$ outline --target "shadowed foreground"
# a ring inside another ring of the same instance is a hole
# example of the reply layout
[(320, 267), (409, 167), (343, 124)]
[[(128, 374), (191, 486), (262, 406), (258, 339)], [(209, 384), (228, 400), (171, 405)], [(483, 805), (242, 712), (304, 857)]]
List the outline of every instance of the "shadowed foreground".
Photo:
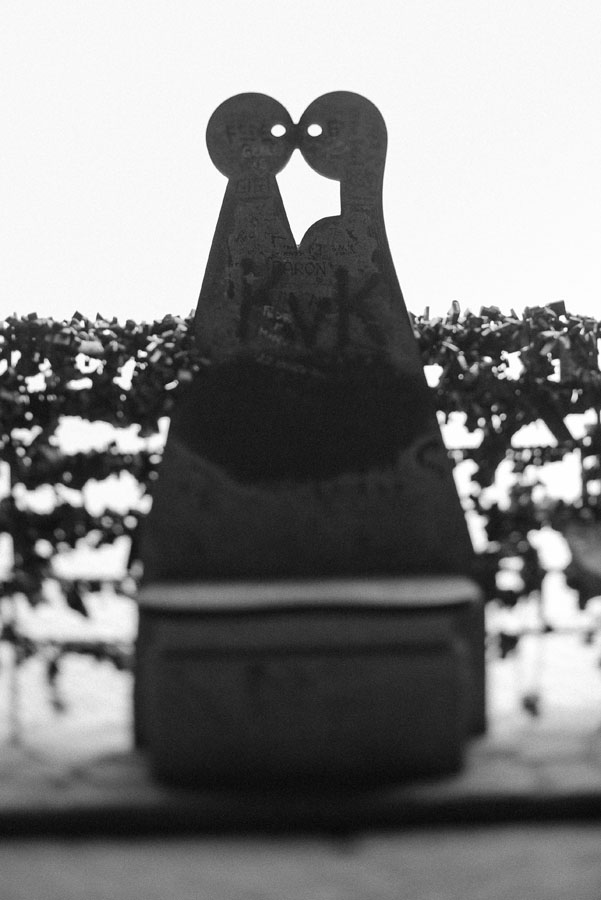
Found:
[(230, 839), (122, 840), (11, 842), (0, 847), (0, 865), (3, 900), (165, 900), (170, 897), (182, 900), (359, 900), (567, 900), (598, 900), (601, 895), (601, 827), (555, 825), (461, 830), (451, 829), (358, 836), (347, 842), (324, 839)]
[[(252, 811), (247, 798), (188, 797), (150, 784), (143, 761), (131, 752), (131, 677), (104, 664), (77, 657), (66, 661), (62, 681), (68, 711), (58, 718), (47, 705), (40, 660), (29, 660), (22, 672), (24, 746), (19, 749), (7, 745), (7, 666), (0, 673), (1, 742), (0, 787), (0, 897), (4, 900), (224, 900), (492, 900), (598, 900), (601, 896), (601, 693), (597, 647), (584, 645), (578, 635), (546, 635), (544, 663), (539, 669), (540, 649), (535, 640), (524, 642), (521, 657), (489, 662), (490, 729), (487, 737), (474, 742), (464, 774), (397, 790), (382, 804), (339, 805), (337, 838), (325, 826), (309, 835), (283, 828), (280, 834), (234, 832), (236, 820)], [(529, 718), (519, 707), (519, 693), (530, 686), (532, 677), (542, 692), (542, 716)], [(258, 821), (271, 811), (255, 802), (252, 808)], [(185, 835), (196, 819), (203, 834)]]

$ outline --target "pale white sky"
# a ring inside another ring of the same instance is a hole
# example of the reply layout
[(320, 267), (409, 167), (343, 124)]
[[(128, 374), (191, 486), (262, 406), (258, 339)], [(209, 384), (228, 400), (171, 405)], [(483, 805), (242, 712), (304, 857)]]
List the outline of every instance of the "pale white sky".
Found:
[[(390, 131), (384, 203), (389, 240), (409, 309), (445, 311), (455, 299), (472, 308), (493, 303), (506, 310), (565, 298), (571, 310), (601, 316), (601, 2), (597, 0), (395, 0), (308, 0), (250, 3), (236, 0), (4, 0), (0, 9), (0, 120), (1, 124), (0, 317), (15, 311), (67, 317), (74, 311), (150, 319), (170, 312), (187, 313), (196, 302), (225, 184), (206, 153), (204, 134), (209, 115), (228, 95), (257, 90), (280, 99), (296, 120), (313, 98), (332, 90), (352, 90), (365, 95), (381, 109)], [(321, 181), (295, 155), (286, 187), (305, 171), (300, 194), (285, 198), (292, 219), (300, 201), (305, 225), (319, 216), (307, 184)], [(330, 204), (334, 182), (324, 183)]]

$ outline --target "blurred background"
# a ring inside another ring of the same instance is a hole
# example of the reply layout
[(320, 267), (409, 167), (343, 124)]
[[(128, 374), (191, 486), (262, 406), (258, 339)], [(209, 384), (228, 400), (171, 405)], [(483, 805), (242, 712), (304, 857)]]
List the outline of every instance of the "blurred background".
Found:
[[(108, 505), (126, 521), (129, 504), (149, 505), (136, 484), (126, 484), (135, 454), (160, 454), (169, 421), (163, 417), (159, 433), (138, 434), (139, 417), (115, 421), (83, 402), (103, 403), (115, 386), (106, 373), (119, 370), (114, 409), (125, 402), (133, 370), (112, 317), (151, 322), (168, 314), (186, 317), (196, 303), (226, 184), (207, 156), (204, 129), (213, 110), (230, 95), (246, 91), (265, 92), (285, 104), (295, 121), (317, 96), (336, 89), (360, 92), (381, 108), (389, 133), (384, 202), (389, 242), (409, 310), (428, 319), (446, 314), (453, 301), (476, 312), (488, 306), (493, 336), (502, 332), (493, 307), (509, 315), (509, 332), (525, 308), (564, 302), (573, 315), (601, 318), (601, 5), (595, 0), (527, 0), (396, 0), (260, 3), (134, 0), (85, 3), (80, 0), (5, 0), (0, 15), (0, 93), (2, 208), (0, 219), (0, 320), (33, 313), (56, 320), (56, 328), (34, 319), (15, 327), (26, 350), (19, 374), (3, 368), (4, 387), (14, 375), (13, 406), (51, 383), (56, 396), (81, 394), (83, 410), (64, 415), (56, 432), (42, 435), (42, 483), (25, 487), (26, 473), (0, 465), (0, 497), (14, 496), (13, 514), (51, 515), (59, 502), (86, 510), (101, 520)], [(537, 414), (505, 442), (519, 448), (542, 445), (545, 466), (502, 461), (487, 491), (500, 497), (503, 511), (518, 509), (530, 495), (574, 504), (584, 488), (582, 457), (595, 463), (598, 446), (585, 428), (599, 429), (598, 404), (591, 403), (590, 416), (567, 422), (574, 440), (590, 443), (552, 455), (557, 443)], [(338, 183), (318, 177), (296, 153), (278, 180), (297, 239), (314, 220), (338, 212)], [(531, 540), (548, 575), (542, 592), (563, 624), (576, 616), (585, 635), (599, 630), (597, 612), (578, 610), (576, 592), (568, 592), (562, 573), (570, 558), (562, 538), (545, 526)], [(102, 581), (100, 594), (113, 595), (110, 583), (123, 579), (130, 542), (124, 533), (106, 547), (79, 545), (53, 560), (55, 579)], [(529, 349), (549, 367), (552, 393), (565, 374), (565, 333), (573, 327), (555, 311), (546, 326), (535, 326), (541, 345)], [(87, 361), (77, 363), (82, 325), (60, 327), (77, 310), (86, 317), (104, 316), (95, 333), (102, 343)], [(452, 418), (442, 430), (449, 447), (477, 446), (483, 437)], [(446, 366), (457, 366), (458, 314), (431, 327), (447, 336)], [(78, 497), (57, 470), (74, 465), (85, 452), (86, 486)], [(24, 460), (39, 429), (33, 413), (14, 440)], [(489, 358), (490, 377), (520, 378), (517, 353), (505, 353), (499, 372)], [(106, 625), (131, 639), (136, 625), (129, 606)], [(591, 324), (590, 394), (596, 399), (598, 328)], [(540, 626), (539, 592), (513, 631)], [(50, 595), (26, 624), (32, 634), (56, 627), (45, 621)], [(466, 460), (454, 470), (463, 499), (469, 496), (473, 464)], [(472, 509), (468, 516), (476, 549), (485, 549), (489, 537)], [(585, 472), (595, 499), (601, 495), (601, 467)], [(84, 602), (68, 590), (77, 634), (84, 628), (76, 608)], [(0, 542), (0, 565), (11, 570), (10, 540)], [(511, 592), (516, 576), (509, 566), (498, 589)], [(436, 386), (443, 367), (434, 364), (426, 374)], [(55, 370), (43, 366), (50, 342)], [(527, 492), (506, 499), (515, 482)], [(96, 592), (85, 590), (84, 600), (92, 609)], [(63, 636), (71, 627), (62, 616), (57, 627)], [(579, 369), (567, 372), (582, 387)], [(45, 350), (35, 363), (36, 340)], [(98, 621), (108, 599), (90, 617)], [(520, 692), (531, 685), (528, 677), (520, 679)], [(161, 395), (154, 382), (148, 395)]]

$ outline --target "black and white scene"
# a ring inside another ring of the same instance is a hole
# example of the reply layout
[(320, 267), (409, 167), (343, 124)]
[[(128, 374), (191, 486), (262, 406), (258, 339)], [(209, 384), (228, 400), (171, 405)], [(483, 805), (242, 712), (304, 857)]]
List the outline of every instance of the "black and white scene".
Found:
[(0, 899), (12, 900), (600, 900), (601, 888), (601, 4), (578, 1), (382, 0), (300, 4), (139, 0), (6, 0), (0, 18), (3, 213), (0, 230)]

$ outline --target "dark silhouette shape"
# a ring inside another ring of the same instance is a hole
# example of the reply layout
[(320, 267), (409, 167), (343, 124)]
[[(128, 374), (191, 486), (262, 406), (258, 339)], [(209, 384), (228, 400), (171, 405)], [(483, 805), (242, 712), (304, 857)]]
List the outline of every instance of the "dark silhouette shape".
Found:
[(214, 236), (196, 312), (195, 331), (203, 350), (212, 359), (227, 358), (250, 340), (256, 312), (269, 302), (270, 295), (278, 282), (281, 270), (278, 262), (296, 249), (275, 176), (285, 167), (295, 147), (296, 133), (289, 115), (281, 104), (264, 94), (248, 93), (235, 96), (221, 104), (212, 115), (207, 128), (207, 144), (213, 164), (229, 179)]
[[(409, 318), (389, 250), (381, 208), (387, 130), (376, 107), (358, 94), (338, 92), (323, 96), (310, 105), (296, 127), (279, 103), (261, 94), (242, 94), (223, 103), (211, 117), (206, 135), (214, 164), (229, 178), (194, 321), (196, 341), (208, 364), (179, 395), (145, 536), (145, 579), (256, 577), (468, 572), (471, 565), (471, 546)], [(296, 247), (275, 178), (297, 145), (315, 171), (341, 182), (341, 214), (315, 222)]]

